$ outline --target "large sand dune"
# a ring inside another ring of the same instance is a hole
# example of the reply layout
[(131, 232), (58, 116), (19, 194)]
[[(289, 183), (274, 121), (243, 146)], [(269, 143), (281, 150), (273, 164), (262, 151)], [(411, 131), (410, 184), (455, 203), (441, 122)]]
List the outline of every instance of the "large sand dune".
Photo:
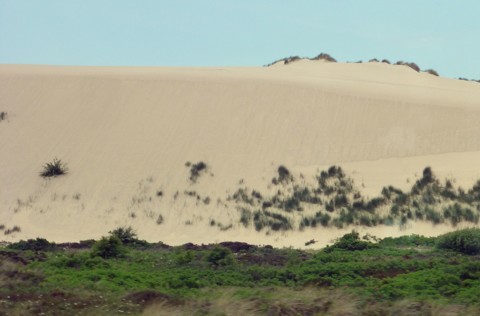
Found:
[[(21, 232), (0, 237), (8, 241), (40, 236), (55, 241), (68, 241), (98, 237), (119, 225), (133, 225), (141, 237), (173, 244), (239, 240), (257, 243), (299, 246), (312, 237), (326, 242), (344, 232), (331, 229), (319, 229), (297, 232), (267, 234), (242, 227), (238, 222), (238, 211), (225, 200), (242, 182), (250, 188), (266, 189), (279, 164), (284, 164), (294, 173), (312, 177), (317, 170), (338, 163), (360, 183), (364, 183), (364, 193), (374, 196), (385, 185), (408, 186), (428, 164), (442, 177), (455, 177), (459, 185), (470, 186), (480, 175), (480, 85), (416, 72), (408, 67), (377, 63), (346, 64), (307, 60), (269, 67), (235, 68), (198, 68), (64, 67), (17, 65), (0, 65), (0, 111), (7, 111), (7, 118), (0, 122), (0, 223), (10, 227), (19, 225)], [(56, 157), (68, 163), (68, 175), (46, 180), (39, 176), (42, 165)], [(195, 184), (190, 181), (186, 162), (205, 161), (210, 169)], [(406, 231), (435, 235), (452, 228), (446, 226), (418, 223)], [(396, 227), (378, 227), (370, 230), (380, 236), (405, 234)], [(212, 219), (232, 228), (224, 231), (209, 224)], [(199, 192), (201, 202), (184, 194), (185, 190)], [(155, 223), (161, 213), (164, 223)], [(211, 203), (202, 202), (208, 196)]]

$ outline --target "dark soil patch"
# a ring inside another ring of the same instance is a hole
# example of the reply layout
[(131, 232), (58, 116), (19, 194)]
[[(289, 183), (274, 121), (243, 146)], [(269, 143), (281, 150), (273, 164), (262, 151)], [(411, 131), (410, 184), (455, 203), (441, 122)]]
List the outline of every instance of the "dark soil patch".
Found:
[(243, 251), (248, 251), (252, 249), (256, 249), (257, 247), (253, 245), (247, 244), (249, 243), (239, 242), (221, 242), (219, 245), (227, 248), (231, 250), (232, 252), (237, 253)]
[(174, 298), (169, 295), (155, 291), (151, 290), (142, 291), (131, 293), (125, 296), (122, 300), (144, 307), (153, 303), (164, 302), (170, 305), (175, 306), (182, 305), (183, 303), (181, 300)]

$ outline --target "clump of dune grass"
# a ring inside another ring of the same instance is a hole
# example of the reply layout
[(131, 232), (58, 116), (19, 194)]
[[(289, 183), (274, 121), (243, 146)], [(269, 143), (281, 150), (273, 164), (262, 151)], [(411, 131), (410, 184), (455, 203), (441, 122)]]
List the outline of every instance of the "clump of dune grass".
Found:
[(324, 60), (330, 62), (336, 62), (338, 61), (329, 54), (325, 53), (320, 53), (320, 54), (313, 58), (310, 59), (313, 60)]
[(65, 163), (60, 160), (61, 159), (54, 158), (52, 162), (47, 163), (43, 166), (43, 170), (40, 172), (40, 176), (45, 178), (50, 177), (55, 177), (61, 175), (63, 175), (67, 173), (68, 169)]
[(189, 162), (186, 163), (185, 166), (190, 167), (190, 180), (192, 183), (196, 183), (201, 174), (202, 173), (207, 171), (207, 165), (205, 162), (201, 161), (194, 164), (192, 164)]
[(14, 233), (22, 231), (20, 227), (15, 225), (11, 228), (7, 229), (4, 231), (4, 235), (8, 235)]
[(425, 72), (435, 76), (439, 76), (439, 74), (436, 70), (432, 69), (427, 69), (422, 71)]
[(398, 61), (398, 62), (394, 64), (397, 65), (402, 65), (407, 66), (416, 71), (416, 72), (420, 72), (420, 68), (416, 63), (410, 62)]

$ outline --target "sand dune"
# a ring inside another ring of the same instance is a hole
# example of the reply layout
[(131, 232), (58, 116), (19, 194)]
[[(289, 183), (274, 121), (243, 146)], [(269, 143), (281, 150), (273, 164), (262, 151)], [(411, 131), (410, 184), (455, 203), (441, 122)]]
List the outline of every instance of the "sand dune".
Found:
[[(238, 221), (238, 211), (225, 200), (242, 182), (250, 188), (266, 189), (279, 164), (283, 164), (295, 173), (312, 177), (317, 170), (338, 163), (358, 181), (367, 195), (374, 195), (385, 185), (406, 186), (418, 176), (426, 165), (431, 165), (440, 177), (454, 177), (461, 186), (470, 186), (480, 174), (480, 84), (416, 73), (408, 67), (377, 63), (347, 64), (307, 60), (270, 67), (230, 68), (106, 67), (65, 67), (18, 65), (0, 65), (0, 111), (8, 112), (7, 118), (0, 122), (0, 223), (9, 227), (19, 225), (21, 232), (0, 237), (8, 241), (41, 236), (54, 241), (67, 241), (99, 237), (119, 225), (133, 225), (142, 238), (174, 244), (237, 240), (286, 246), (301, 246), (307, 239), (320, 239), (319, 246), (345, 231), (325, 229), (269, 234), (241, 227)], [(52, 179), (39, 178), (42, 165), (56, 157), (68, 163), (69, 174)], [(209, 170), (195, 184), (190, 181), (186, 161), (207, 163)], [(406, 231), (434, 235), (452, 228), (419, 223)], [(405, 232), (393, 227), (377, 227), (371, 231), (379, 236), (398, 235)], [(209, 224), (212, 219), (232, 228), (224, 231)], [(202, 200), (185, 196), (184, 191), (196, 191)], [(156, 222), (161, 213), (164, 223)]]

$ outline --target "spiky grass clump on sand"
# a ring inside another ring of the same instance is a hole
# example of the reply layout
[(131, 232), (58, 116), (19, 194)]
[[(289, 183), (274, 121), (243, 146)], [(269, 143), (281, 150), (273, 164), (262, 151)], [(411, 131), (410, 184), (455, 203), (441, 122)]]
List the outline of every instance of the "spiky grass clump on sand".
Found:
[(67, 173), (68, 169), (65, 163), (60, 160), (61, 159), (54, 158), (52, 162), (46, 163), (43, 167), (43, 169), (39, 176), (46, 178), (49, 177), (55, 177), (61, 175), (63, 175)]

